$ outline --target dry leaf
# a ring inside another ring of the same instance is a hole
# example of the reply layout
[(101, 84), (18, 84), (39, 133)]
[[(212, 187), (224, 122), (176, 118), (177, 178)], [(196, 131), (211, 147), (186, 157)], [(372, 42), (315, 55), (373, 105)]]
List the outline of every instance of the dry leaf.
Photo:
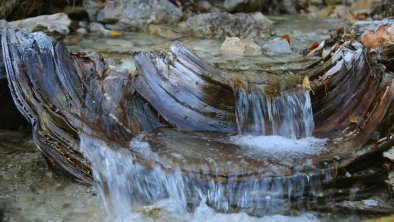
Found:
[(359, 124), (360, 120), (360, 117), (357, 115), (352, 115), (352, 117), (351, 115), (349, 119), (351, 123)]
[(381, 46), (382, 45), (386, 45), (393, 44), (394, 38), (394, 27), (392, 26), (381, 26), (375, 31), (368, 31), (361, 36), (361, 41), (366, 48), (377, 48)]
[(314, 96), (315, 94), (310, 85), (309, 77), (307, 76), (305, 76), (302, 83), (302, 87), (306, 89), (309, 89), (313, 94)]
[(113, 37), (117, 37), (122, 35), (124, 33), (117, 31), (111, 31), (111, 36)]
[(309, 44), (308, 48), (310, 52), (311, 51), (317, 48), (317, 46), (318, 48), (320, 44), (316, 42), (311, 42), (313, 43)]
[(289, 43), (290, 46), (291, 44), (291, 40), (289, 35), (286, 34), (281, 37), (281, 38), (285, 40)]

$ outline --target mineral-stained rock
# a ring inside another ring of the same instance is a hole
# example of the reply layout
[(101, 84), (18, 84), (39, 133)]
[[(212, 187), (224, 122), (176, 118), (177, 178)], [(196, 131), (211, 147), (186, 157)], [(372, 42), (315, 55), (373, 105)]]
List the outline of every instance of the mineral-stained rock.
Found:
[[(143, 29), (149, 24), (170, 24), (178, 21), (182, 15), (182, 11), (177, 7), (173, 4), (167, 0), (145, 0), (117, 1), (109, 0), (105, 2), (105, 7), (99, 11), (98, 11), (96, 19), (97, 21), (105, 24), (109, 27), (116, 27), (119, 29), (132, 30)], [(93, 17), (94, 13), (91, 13)]]
[(64, 13), (56, 13), (58, 14), (46, 15), (39, 16), (11, 22), (9, 24), (16, 26), (25, 30), (28, 32), (36, 32), (40, 31), (45, 33), (50, 36), (55, 40), (58, 40), (66, 36), (70, 32), (69, 28), (71, 21), (68, 16)]
[(252, 16), (244, 13), (228, 14), (230, 13), (204, 13), (192, 17), (187, 20), (187, 24), (192, 30), (196, 36), (203, 37), (208, 37), (223, 38), (227, 36), (230, 37), (236, 37), (243, 38), (268, 35), (272, 30), (272, 25), (269, 20), (265, 21), (258, 21), (254, 20)]

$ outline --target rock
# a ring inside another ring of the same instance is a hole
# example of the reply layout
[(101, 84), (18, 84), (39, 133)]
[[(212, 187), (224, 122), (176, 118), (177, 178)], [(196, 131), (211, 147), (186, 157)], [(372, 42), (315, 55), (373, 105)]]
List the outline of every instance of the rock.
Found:
[(276, 38), (263, 45), (263, 51), (268, 54), (287, 54), (292, 52), (288, 41), (284, 39), (280, 38)]
[(328, 5), (328, 6), (315, 13), (312, 13), (308, 15), (313, 18), (318, 18), (322, 19), (327, 18), (341, 19), (352, 20), (352, 12), (348, 6), (338, 5)]
[(39, 31), (43, 32), (48, 35), (54, 40), (58, 40), (65, 37), (70, 31), (69, 26), (71, 25), (71, 21), (68, 16), (64, 13), (59, 13), (55, 14), (49, 15), (44, 15), (10, 22), (10, 24), (21, 28), (29, 32), (35, 32)]
[(251, 13), (250, 16), (252, 16), (252, 17), (256, 22), (264, 24), (270, 24), (272, 26), (273, 24), (271, 20), (266, 17), (260, 12), (254, 12), (256, 13)]
[(164, 25), (149, 24), (146, 30), (149, 34), (156, 35), (161, 37), (173, 39), (181, 37), (181, 35), (175, 32), (174, 31), (171, 27)]
[(282, 13), (292, 14), (296, 14), (297, 12), (297, 5), (298, 1), (296, 0), (282, 0), (278, 2), (279, 6), (279, 11)]
[(264, 8), (262, 7), (269, 1), (261, 0), (225, 0), (222, 6), (226, 11), (231, 12), (251, 12), (260, 11)]
[(388, 180), (385, 181), (386, 186), (389, 192), (392, 199), (394, 199), (394, 172), (392, 171), (390, 172), (389, 172), (388, 176)]
[(97, 15), (96, 20), (102, 23), (111, 25), (105, 27), (116, 27), (120, 29), (129, 30), (137, 30), (146, 28), (147, 25), (152, 24), (170, 24), (178, 21), (182, 15), (182, 11), (177, 7), (167, 0), (133, 0), (129, 1), (107, 1), (105, 7), (98, 12)]
[(388, 18), (393, 18), (394, 16), (394, 1), (390, 0), (382, 0), (384, 1), (380, 1), (376, 4), (375, 4), (371, 14), (379, 17)]
[(392, 148), (387, 151), (383, 153), (383, 157), (384, 157), (394, 162), (394, 145)]
[(98, 11), (105, 7), (105, 0), (83, 0), (83, 6), (84, 8), (88, 14), (90, 21), (92, 22), (96, 21), (96, 19)]
[(91, 33), (95, 33), (106, 36), (110, 36), (114, 37), (122, 35), (122, 33), (120, 32), (106, 29), (102, 24), (96, 22), (92, 22), (91, 24), (90, 22), (89, 28)]
[(377, 207), (379, 206), (379, 202), (375, 200), (371, 199), (367, 199), (362, 201), (364, 205), (372, 207)]
[(88, 32), (86, 28), (79, 28), (75, 31), (80, 35), (86, 35)]
[(261, 21), (257, 21), (251, 16), (247, 14), (243, 13), (230, 14), (228, 13), (204, 13), (192, 17), (187, 20), (188, 25), (196, 36), (201, 37), (211, 37), (220, 38), (231, 37), (248, 38), (256, 36), (264, 36), (269, 34), (272, 30), (272, 25), (269, 20)]
[(353, 2), (351, 7), (356, 11), (354, 12), (359, 12), (357, 13), (364, 12), (370, 14), (376, 5), (382, 1), (380, 0), (357, 0)]
[(241, 40), (237, 37), (226, 37), (225, 41), (223, 43), (220, 48), (222, 51), (234, 54), (245, 55), (255, 55), (262, 54), (262, 52), (260, 46), (253, 42), (249, 41), (243, 41)]

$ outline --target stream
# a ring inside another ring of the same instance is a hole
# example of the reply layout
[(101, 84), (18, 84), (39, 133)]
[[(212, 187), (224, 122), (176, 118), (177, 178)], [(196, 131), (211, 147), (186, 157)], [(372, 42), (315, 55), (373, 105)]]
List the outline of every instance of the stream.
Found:
[[(231, 222), (284, 221), (308, 222), (321, 221), (358, 221), (370, 218), (375, 215), (359, 215), (355, 212), (319, 212), (309, 208), (309, 203), (316, 202), (322, 190), (322, 184), (332, 179), (332, 172), (326, 172), (324, 179), (301, 173), (311, 165), (311, 159), (330, 151), (327, 145), (327, 139), (311, 137), (314, 127), (311, 99), (307, 90), (293, 92), (274, 98), (265, 97), (261, 90), (235, 89), (238, 135), (197, 132), (188, 133), (166, 128), (149, 133), (143, 133), (131, 140), (129, 147), (120, 147), (86, 135), (80, 135), (80, 149), (86, 159), (91, 163), (96, 186), (91, 187), (74, 181), (60, 172), (49, 167), (33, 142), (29, 131), (0, 131), (0, 220), (9, 221), (194, 221), (227, 221)], [(206, 61), (223, 70), (234, 70), (230, 75), (235, 78), (241, 76), (243, 71), (248, 71), (251, 78), (273, 79), (277, 70), (290, 70), (288, 66), (282, 66), (280, 61), (298, 58), (304, 49), (312, 42), (320, 42), (329, 37), (330, 31), (338, 28), (345, 23), (339, 20), (310, 20), (303, 17), (271, 17), (274, 22), (278, 36), (289, 34), (292, 39), (292, 53), (284, 55), (258, 56), (245, 56), (228, 54), (220, 51), (220, 41), (186, 37), (177, 38)], [(70, 51), (99, 51), (114, 70), (125, 75), (137, 70), (132, 57), (133, 52), (166, 49), (174, 40), (138, 33), (124, 33), (122, 37), (112, 38), (93, 35), (68, 37), (65, 41)], [(268, 168), (275, 174), (280, 174), (291, 168), (292, 172), (300, 172), (296, 176), (281, 180), (273, 176), (263, 180), (259, 179)], [(190, 177), (183, 177), (184, 173), (206, 175), (216, 173), (214, 179), (198, 181)], [(239, 181), (235, 175), (247, 174), (251, 170), (259, 172), (249, 181)], [(148, 167), (138, 162), (137, 155), (158, 164)], [(376, 194), (376, 199), (385, 203), (387, 195), (383, 191)], [(229, 179), (224, 183), (219, 180), (224, 171)], [(364, 205), (370, 205), (372, 200), (365, 200)], [(308, 199), (303, 200), (307, 192)], [(300, 67), (290, 67), (295, 70)], [(350, 195), (348, 201), (353, 201)]]

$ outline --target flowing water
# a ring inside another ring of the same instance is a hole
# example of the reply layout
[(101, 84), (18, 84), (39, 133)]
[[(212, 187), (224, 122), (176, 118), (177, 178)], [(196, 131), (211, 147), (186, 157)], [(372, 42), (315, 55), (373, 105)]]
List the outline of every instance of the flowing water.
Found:
[(311, 137), (314, 127), (312, 108), (309, 90), (303, 90), (299, 92), (272, 97), (267, 95), (260, 91), (254, 92), (255, 91), (249, 92), (244, 89), (235, 89), (237, 121), (238, 130), (242, 134), (265, 135), (279, 135), (285, 137), (292, 138)]
[[(25, 151), (20, 153), (10, 152), (0, 158), (5, 163), (13, 161), (18, 167), (4, 165), (4, 173), (0, 174), (6, 183), (0, 183), (0, 207), (3, 202), (13, 202), (12, 209), (7, 217), (11, 221), (151, 221), (304, 221), (318, 221), (322, 218), (307, 212), (309, 203), (316, 203), (321, 196), (323, 184), (333, 179), (331, 173), (327, 173), (323, 178), (305, 174), (303, 170), (313, 168), (310, 159), (326, 151), (326, 140), (311, 137), (314, 126), (309, 91), (299, 91), (275, 97), (266, 96), (262, 91), (239, 89), (235, 89), (237, 104), (237, 122), (240, 135), (229, 135), (216, 141), (208, 136), (190, 137), (190, 141), (197, 140), (200, 149), (195, 156), (201, 163), (192, 163), (185, 153), (171, 152), (172, 159), (159, 152), (165, 147), (152, 147), (147, 138), (153, 135), (140, 135), (132, 140), (129, 147), (119, 147), (82, 134), (80, 148), (87, 160), (91, 162), (96, 185), (96, 189), (86, 191), (84, 186), (70, 183), (65, 179), (55, 179), (31, 166), (30, 159), (38, 160), (38, 155), (25, 157)], [(113, 65), (126, 72), (135, 71), (135, 66), (131, 54), (136, 51), (167, 47), (171, 40), (134, 33), (127, 34), (121, 39), (108, 39), (92, 35), (80, 40), (77, 45), (70, 46), (71, 50), (96, 50), (102, 52), (106, 58), (113, 61)], [(182, 40), (205, 59), (219, 67), (227, 69), (238, 68), (248, 70), (258, 70), (261, 64), (281, 61), (284, 57), (244, 56), (227, 55), (220, 52), (220, 42), (213, 40), (191, 39), (187, 38)], [(288, 30), (296, 30), (291, 33), (295, 46), (305, 46), (310, 40), (319, 41), (327, 37), (328, 33), (322, 30), (339, 27), (336, 22), (320, 22), (289, 19), (287, 23), (280, 18), (274, 18), (279, 36)], [(264, 170), (268, 167), (274, 174), (281, 171), (283, 166), (290, 167), (295, 164), (291, 176), (284, 178), (269, 176)], [(239, 180), (239, 175), (244, 175), (255, 161), (254, 167), (261, 165), (262, 171), (246, 180)], [(211, 176), (202, 179), (187, 176), (187, 170)], [(221, 180), (223, 166), (232, 173), (226, 181)], [(149, 166), (139, 161), (141, 157), (148, 161), (161, 164)], [(218, 157), (214, 158), (215, 147), (210, 147), (213, 142), (220, 145), (217, 152)], [(225, 154), (235, 158), (224, 161), (220, 157)], [(294, 52), (285, 58), (299, 57), (298, 50)], [(237, 147), (236, 151), (229, 152), (222, 147)], [(22, 178), (34, 181), (25, 187)], [(359, 217), (351, 217), (348, 221), (358, 221)], [(9, 181), (18, 181), (11, 185), (5, 185)], [(174, 131), (175, 139), (181, 133)], [(0, 144), (3, 150), (7, 150), (6, 146)], [(0, 208), (0, 221), (3, 213)]]
[[(81, 136), (80, 148), (84, 155), (91, 163), (96, 184), (110, 220), (123, 221), (129, 220), (137, 216), (136, 210), (147, 205), (153, 205), (159, 209), (166, 210), (182, 217), (198, 212), (203, 208), (209, 208), (228, 213), (235, 209), (239, 210), (258, 209), (260, 213), (252, 212), (256, 214), (272, 214), (286, 211), (291, 208), (292, 202), (296, 202), (301, 207), (304, 203), (317, 198), (322, 192), (322, 183), (330, 181), (332, 177), (330, 173), (324, 178), (320, 178), (302, 174), (302, 166), (298, 166), (300, 173), (286, 178), (267, 177), (259, 179), (260, 174), (249, 180), (241, 181), (235, 176), (224, 183), (216, 180), (215, 173), (220, 176), (220, 168), (217, 160), (212, 159), (208, 165), (200, 164), (194, 171), (201, 171), (205, 174), (214, 175), (210, 178), (200, 180), (183, 175), (181, 167), (174, 162), (166, 162), (166, 168), (158, 165), (151, 168), (139, 163), (137, 156), (152, 162), (164, 163), (159, 155), (151, 150), (149, 143), (144, 140), (144, 134), (131, 140), (129, 148), (118, 147), (87, 136)], [(255, 158), (260, 158), (258, 153), (265, 155), (262, 159), (267, 158), (276, 158), (278, 162), (284, 163), (286, 159), (308, 155), (312, 156), (324, 151), (325, 140), (311, 138), (314, 124), (309, 91), (303, 91), (274, 98), (268, 98), (262, 92), (246, 94), (244, 90), (235, 90), (237, 109), (237, 122), (242, 134), (252, 134), (228, 137), (226, 142), (232, 142), (238, 145), (246, 147), (246, 153)], [(234, 175), (241, 175), (246, 172), (239, 169), (237, 163), (245, 160), (241, 158), (229, 172)], [(214, 165), (215, 171), (205, 170)], [(178, 158), (184, 159), (183, 155), (178, 153)], [(253, 136), (251, 135), (269, 135), (273, 136)], [(296, 139), (305, 136), (309, 138)], [(184, 165), (190, 164), (185, 160)]]

